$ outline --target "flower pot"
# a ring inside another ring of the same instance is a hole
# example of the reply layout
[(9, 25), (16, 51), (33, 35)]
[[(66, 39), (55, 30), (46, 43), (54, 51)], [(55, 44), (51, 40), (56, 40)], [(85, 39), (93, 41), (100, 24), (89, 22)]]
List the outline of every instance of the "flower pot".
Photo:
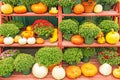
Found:
[(92, 38), (86, 37), (85, 40), (85, 44), (92, 44), (94, 42), (94, 38)]
[(89, 13), (93, 12), (95, 4), (97, 3), (91, 0), (90, 2), (90, 0), (87, 2), (86, 2), (83, 0), (82, 0), (82, 4), (84, 7), (85, 11), (83, 12), (88, 13)]
[(27, 7), (28, 12), (32, 12), (31, 7), (31, 5), (27, 5), (26, 7)]
[(82, 61), (85, 62), (89, 62), (90, 58), (88, 57), (83, 57)]
[(12, 74), (13, 73), (8, 73), (2, 76), (3, 78), (7, 78), (11, 76)]
[(106, 4), (107, 5), (103, 5), (103, 10), (107, 11), (111, 10), (111, 6)]
[(72, 10), (71, 6), (66, 6), (68, 7), (63, 7), (63, 13), (68, 14), (69, 14), (73, 11)]
[(25, 75), (27, 75), (31, 73), (31, 69), (27, 70), (21, 72)]

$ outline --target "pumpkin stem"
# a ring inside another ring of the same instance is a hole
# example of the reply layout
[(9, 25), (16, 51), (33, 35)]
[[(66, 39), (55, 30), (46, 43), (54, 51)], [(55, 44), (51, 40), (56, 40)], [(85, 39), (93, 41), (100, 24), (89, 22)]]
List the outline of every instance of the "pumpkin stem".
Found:
[(111, 29), (112, 32), (114, 32), (114, 29)]

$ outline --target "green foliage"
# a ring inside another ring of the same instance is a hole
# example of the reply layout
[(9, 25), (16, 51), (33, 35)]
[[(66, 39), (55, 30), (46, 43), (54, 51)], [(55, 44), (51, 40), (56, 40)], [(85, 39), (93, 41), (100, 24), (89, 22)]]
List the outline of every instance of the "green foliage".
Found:
[(62, 6), (65, 7), (69, 6), (73, 7), (76, 1), (74, 0), (62, 0), (58, 3)]
[(18, 27), (14, 24), (3, 24), (1, 25), (0, 26), (0, 35), (2, 35), (6, 37), (7, 36), (12, 36), (13, 37), (20, 31)]
[(34, 31), (38, 36), (43, 38), (44, 39), (48, 39), (53, 32), (54, 30), (55, 29), (51, 26), (41, 26), (40, 28), (36, 27), (35, 26)]
[(97, 47), (96, 49), (96, 53), (98, 53), (102, 51), (107, 50), (117, 51), (118, 48), (116, 47)]
[(7, 57), (9, 58), (6, 58), (2, 60), (0, 60), (0, 76), (4, 76), (13, 72), (14, 70), (14, 63), (13, 65), (14, 59), (11, 57)]
[(20, 21), (16, 20), (18, 21), (14, 20), (12, 20), (5, 23), (11, 24), (15, 24), (17, 28), (18, 26), (19, 29), (24, 27), (24, 24)]
[(19, 4), (26, 5), (26, 6), (34, 4), (40, 2), (40, 0), (19, 0)]
[(16, 6), (19, 2), (19, 0), (0, 0), (3, 2), (7, 4), (9, 4), (13, 6)]
[(41, 2), (42, 2), (48, 6), (49, 7), (53, 7), (58, 5), (58, 0), (41, 0)]
[(78, 24), (75, 20), (67, 19), (66, 20), (62, 20), (60, 24), (59, 23), (59, 28), (63, 35), (64, 35), (63, 38), (67, 40), (69, 40), (70, 37), (67, 35), (71, 35), (72, 37), (73, 34), (77, 34), (78, 32)]
[(60, 63), (62, 60), (63, 54), (61, 50), (57, 47), (44, 47), (42, 48), (41, 48), (36, 52), (35, 57), (36, 62), (40, 64), (41, 65), (47, 66), (47, 67), (52, 65)]
[(98, 27), (94, 24), (90, 22), (84, 22), (83, 24), (79, 26), (79, 34), (85, 38), (95, 38), (101, 31), (99, 27)]
[(35, 61), (34, 62), (34, 57), (29, 54), (22, 53), (20, 54), (15, 58), (14, 63), (15, 70), (19, 72), (23, 72), (27, 70), (30, 70), (32, 67)]
[(111, 65), (116, 65), (120, 64), (120, 53), (115, 52), (117, 51), (111, 50), (103, 50), (99, 52), (98, 53), (98, 60), (101, 64), (106, 63), (110, 64)]
[(79, 63), (83, 57), (83, 55), (81, 49), (77, 48), (68, 48), (66, 49), (65, 50), (63, 56), (63, 60), (70, 65), (75, 65)]
[(112, 30), (113, 28), (115, 32), (116, 30), (118, 33), (119, 28), (119, 26), (116, 22), (109, 20), (103, 20), (99, 25), (99, 26), (104, 33), (105, 34), (106, 34)]

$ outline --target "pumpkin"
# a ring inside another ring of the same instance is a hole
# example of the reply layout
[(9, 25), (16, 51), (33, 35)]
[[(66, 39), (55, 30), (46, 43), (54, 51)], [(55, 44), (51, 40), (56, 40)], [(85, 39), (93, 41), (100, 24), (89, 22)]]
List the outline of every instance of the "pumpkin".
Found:
[(80, 76), (81, 74), (81, 70), (79, 66), (69, 66), (67, 67), (66, 68), (66, 76), (71, 79), (74, 79)]
[(52, 71), (52, 75), (55, 79), (60, 80), (64, 78), (65, 76), (65, 71), (63, 67), (59, 66), (55, 66)]
[(41, 2), (40, 3), (34, 4), (31, 6), (31, 10), (36, 13), (41, 14), (46, 12), (47, 10), (47, 6)]
[(31, 37), (27, 39), (27, 43), (30, 44), (35, 44), (36, 40), (34, 37)]
[(3, 42), (5, 43), (3, 44), (13, 44), (14, 40), (12, 37), (5, 37)]
[(14, 12), (20, 14), (28, 12), (27, 11), (27, 10), (26, 6), (22, 5), (18, 5), (20, 6), (15, 6), (14, 8)]
[(99, 72), (103, 75), (110, 75), (112, 71), (112, 66), (107, 63), (102, 64), (99, 68)]
[(91, 77), (96, 75), (98, 71), (96, 66), (94, 64), (90, 63), (84, 63), (81, 67), (81, 71), (83, 75), (87, 77)]
[(75, 14), (79, 14), (84, 12), (84, 6), (82, 4), (78, 4), (73, 7), (73, 11)]
[(18, 40), (23, 37), (19, 36), (21, 35), (16, 35), (14, 38), (14, 42), (17, 43), (18, 43)]
[(23, 45), (27, 43), (27, 39), (23, 37), (24, 38), (20, 38), (18, 41), (19, 44)]
[(115, 78), (119, 78), (120, 80), (120, 66), (119, 68), (115, 68), (113, 71), (113, 75)]
[(115, 44), (119, 42), (120, 37), (118, 32), (115, 32), (112, 28), (112, 31), (108, 33), (107, 32), (106, 38), (106, 42), (110, 44)]
[(26, 38), (33, 37), (34, 37), (34, 32), (32, 31), (23, 31), (21, 34), (21, 36)]
[(11, 14), (13, 11), (13, 7), (9, 4), (5, 4), (1, 6), (1, 12), (5, 14)]
[(104, 44), (105, 42), (105, 38), (101, 36), (102, 37), (98, 37), (97, 40), (97, 42), (100, 44)]
[(0, 44), (1, 44), (5, 43), (3, 42), (4, 40), (4, 36), (0, 36)]
[(49, 11), (50, 14), (57, 14), (58, 12), (57, 8), (55, 7), (51, 7), (51, 9)]
[(48, 73), (48, 68), (44, 66), (42, 66), (37, 63), (36, 62), (33, 66), (32, 70), (32, 74), (37, 78), (44, 78)]
[(94, 11), (95, 13), (99, 13), (103, 11), (103, 6), (101, 4), (97, 4), (96, 6), (95, 4)]
[(71, 37), (71, 41), (73, 44), (77, 44), (77, 45), (85, 43), (84, 42), (84, 38), (82, 36), (78, 35), (74, 35)]
[(26, 31), (33, 31), (33, 27), (30, 25), (26, 27)]
[(38, 44), (42, 44), (46, 41), (42, 38), (36, 38), (36, 43)]
[(97, 36), (96, 38), (103, 37), (104, 37), (104, 33), (102, 32), (100, 32)]

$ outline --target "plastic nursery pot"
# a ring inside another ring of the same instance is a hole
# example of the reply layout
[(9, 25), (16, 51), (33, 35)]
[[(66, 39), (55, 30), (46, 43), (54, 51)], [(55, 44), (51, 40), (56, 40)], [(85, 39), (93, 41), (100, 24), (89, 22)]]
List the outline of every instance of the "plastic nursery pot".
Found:
[(31, 69), (23, 71), (22, 70), (22, 74), (27, 75), (31, 73)]
[(95, 4), (97, 3), (93, 1), (84, 2), (86, 1), (82, 0), (82, 5), (84, 6), (85, 12), (85, 13), (89, 13), (93, 12)]
[(63, 7), (63, 13), (68, 14), (69, 14), (73, 11), (72, 10), (71, 6), (66, 6), (68, 7)]
[(85, 62), (89, 62), (90, 58), (88, 57), (83, 57), (82, 61)]
[(107, 5), (103, 5), (103, 10), (107, 11), (111, 10), (111, 6), (106, 4)]
[(8, 73), (2, 76), (3, 78), (7, 78), (11, 76), (12, 74), (13, 73)]
[(85, 40), (85, 44), (92, 44), (94, 42), (94, 38), (92, 38), (86, 37)]

